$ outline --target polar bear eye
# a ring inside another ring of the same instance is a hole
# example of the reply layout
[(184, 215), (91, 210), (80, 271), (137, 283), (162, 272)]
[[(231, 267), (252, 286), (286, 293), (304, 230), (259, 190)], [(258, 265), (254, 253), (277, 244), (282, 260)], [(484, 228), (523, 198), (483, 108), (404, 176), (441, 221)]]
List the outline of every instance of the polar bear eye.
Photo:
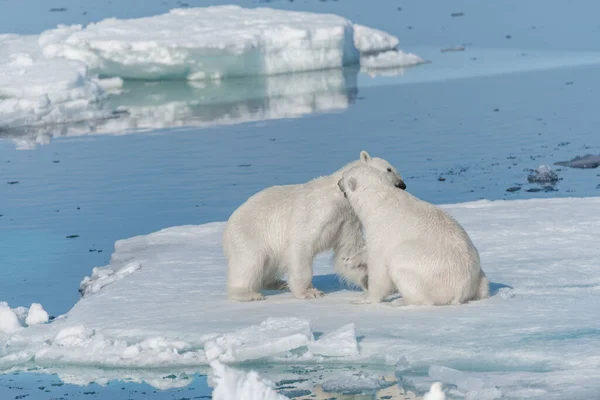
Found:
[(388, 173), (389, 172), (392, 172), (392, 169), (391, 168), (387, 168)]

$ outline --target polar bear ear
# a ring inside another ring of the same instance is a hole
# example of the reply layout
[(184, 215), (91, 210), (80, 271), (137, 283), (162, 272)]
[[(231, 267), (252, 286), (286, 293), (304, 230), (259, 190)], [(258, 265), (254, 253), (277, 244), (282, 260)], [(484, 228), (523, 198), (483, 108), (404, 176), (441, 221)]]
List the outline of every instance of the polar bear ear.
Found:
[(352, 177), (350, 178), (349, 178), (347, 183), (347, 187), (349, 191), (353, 192), (356, 190), (357, 186), (357, 182), (356, 178)]
[(369, 155), (367, 151), (363, 150), (360, 154), (360, 159), (361, 161), (366, 163), (371, 161), (371, 156)]

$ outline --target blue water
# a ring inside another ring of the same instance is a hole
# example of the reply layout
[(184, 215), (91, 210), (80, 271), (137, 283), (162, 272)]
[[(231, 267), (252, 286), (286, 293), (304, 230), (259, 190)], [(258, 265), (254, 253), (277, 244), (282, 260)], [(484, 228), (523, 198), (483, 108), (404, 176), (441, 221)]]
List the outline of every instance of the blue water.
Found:
[[(465, 1), (405, 2), (383, 1), (367, 6), (361, 1), (271, 1), (268, 6), (288, 9), (333, 12), (400, 36), (402, 49), (417, 53), (433, 63), (406, 70), (402, 76), (372, 78), (356, 71), (347, 88), (348, 107), (332, 113), (316, 113), (303, 117), (196, 128), (165, 128), (137, 134), (64, 137), (50, 131), (51, 142), (28, 150), (16, 150), (15, 141), (29, 133), (14, 133), (0, 137), (0, 298), (14, 307), (40, 301), (52, 316), (64, 313), (78, 300), (78, 282), (96, 266), (108, 264), (114, 241), (176, 225), (226, 220), (232, 211), (253, 193), (267, 186), (302, 182), (335, 170), (357, 157), (361, 149), (389, 160), (402, 173), (410, 192), (433, 203), (452, 203), (476, 200), (600, 195), (600, 170), (556, 169), (561, 180), (550, 189), (526, 182), (529, 169), (586, 154), (600, 154), (598, 95), (600, 91), (600, 26), (596, 19), (600, 6), (595, 2), (491, 2)], [(137, 1), (125, 6), (121, 2), (33, 1), (27, 3), (8, 0), (0, 3), (0, 32), (36, 33), (60, 23), (84, 23), (111, 16), (128, 17), (156, 14), (176, 6), (175, 2)], [(0, 399), (20, 396), (8, 386), (20, 386), (35, 399), (58, 397), (38, 389), (31, 374), (0, 378)], [(122, 398), (119, 383), (112, 389), (71, 389), (69, 397)], [(270, 99), (257, 96), (242, 102), (268, 108)], [(219, 104), (218, 98), (210, 109), (217, 114), (231, 109), (231, 103)], [(466, 43), (465, 52), (443, 53), (439, 49)], [(156, 89), (177, 98), (175, 83)], [(164, 393), (151, 398), (179, 398), (179, 393)], [(142, 398), (139, 392), (152, 390), (135, 386), (133, 398)], [(189, 6), (208, 5), (206, 1), (188, 0)], [(66, 7), (68, 11), (49, 13), (49, 7)], [(237, 1), (245, 6), (258, 6), (266, 3)], [(451, 12), (465, 12), (463, 17), (450, 17)], [(198, 388), (190, 398), (205, 394)]]

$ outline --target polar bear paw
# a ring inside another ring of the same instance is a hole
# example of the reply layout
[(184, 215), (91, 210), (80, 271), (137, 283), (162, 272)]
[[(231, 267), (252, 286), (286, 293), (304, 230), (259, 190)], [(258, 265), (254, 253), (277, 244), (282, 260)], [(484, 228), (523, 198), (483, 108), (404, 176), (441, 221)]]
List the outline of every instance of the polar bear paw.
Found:
[(324, 293), (320, 291), (315, 288), (310, 288), (305, 291), (306, 292), (294, 296), (300, 299), (314, 299), (319, 298), (324, 296)]
[(368, 293), (364, 293), (359, 296), (352, 300), (351, 300), (350, 304), (357, 305), (365, 304), (369, 304), (373, 302), (369, 299)]
[(256, 292), (232, 292), (234, 293), (230, 293), (229, 297), (231, 300), (243, 302), (252, 301), (258, 301), (265, 300), (265, 296), (263, 294)]

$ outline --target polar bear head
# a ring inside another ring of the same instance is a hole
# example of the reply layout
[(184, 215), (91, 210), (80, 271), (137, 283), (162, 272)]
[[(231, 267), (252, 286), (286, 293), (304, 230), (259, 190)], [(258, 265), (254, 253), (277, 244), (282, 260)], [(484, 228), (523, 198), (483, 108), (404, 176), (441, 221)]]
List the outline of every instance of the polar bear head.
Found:
[(346, 171), (338, 183), (338, 187), (351, 202), (356, 193), (366, 192), (372, 189), (379, 190), (383, 187), (400, 187), (393, 178), (390, 178), (388, 170), (384, 171), (374, 168), (369, 165), (358, 165)]
[(389, 162), (384, 159), (376, 157), (371, 157), (364, 149), (360, 154), (360, 163), (358, 165), (364, 166), (365, 165), (374, 169), (375, 170), (383, 172), (383, 176), (393, 185), (398, 188), (404, 190), (406, 189), (406, 185), (402, 178), (398, 172)]

